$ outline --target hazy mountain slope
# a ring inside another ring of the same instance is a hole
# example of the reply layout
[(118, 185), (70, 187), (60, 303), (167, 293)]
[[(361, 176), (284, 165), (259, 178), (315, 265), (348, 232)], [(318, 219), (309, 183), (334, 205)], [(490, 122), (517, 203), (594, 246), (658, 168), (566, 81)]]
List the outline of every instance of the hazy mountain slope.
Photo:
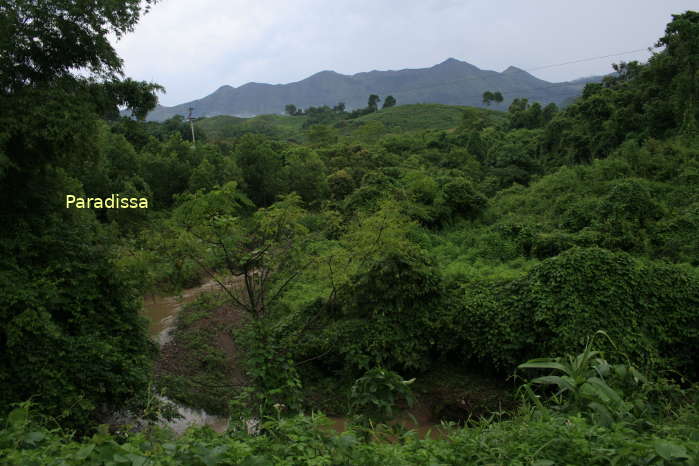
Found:
[(558, 104), (578, 95), (586, 83), (597, 78), (587, 78), (566, 83), (552, 83), (539, 79), (516, 67), (510, 67), (501, 73), (480, 69), (468, 63), (451, 58), (430, 68), (364, 72), (349, 76), (330, 71), (319, 72), (299, 82), (273, 85), (269, 84), (249, 83), (239, 87), (223, 86), (211, 94), (201, 99), (171, 107), (160, 106), (148, 115), (148, 120), (163, 120), (177, 114), (186, 115), (191, 106), (196, 117), (223, 115), (248, 116), (283, 112), (285, 104), (293, 104), (304, 109), (309, 106), (334, 105), (339, 102), (345, 102), (348, 109), (365, 107), (368, 96), (373, 93), (384, 97), (390, 94), (397, 98), (398, 104), (425, 103), (439, 103), (453, 105), (482, 106), (482, 92), (488, 90), (501, 91), (506, 99), (498, 108), (504, 109), (517, 96), (544, 103), (554, 102)]

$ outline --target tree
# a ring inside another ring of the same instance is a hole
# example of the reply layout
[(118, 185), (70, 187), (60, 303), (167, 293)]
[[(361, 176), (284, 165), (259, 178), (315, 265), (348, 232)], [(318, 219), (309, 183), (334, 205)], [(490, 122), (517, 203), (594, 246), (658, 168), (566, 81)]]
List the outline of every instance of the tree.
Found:
[(549, 123), (558, 112), (559, 111), (558, 106), (554, 103), (553, 102), (548, 104), (543, 108), (542, 115), (543, 123), (545, 124)]
[(385, 127), (383, 123), (377, 120), (373, 120), (365, 123), (361, 126), (355, 131), (355, 136), (362, 141), (369, 143), (375, 143), (379, 138), (385, 131)]
[(454, 214), (461, 215), (471, 219), (478, 216), (487, 204), (487, 199), (473, 187), (472, 183), (466, 178), (460, 177), (452, 179), (445, 184), (443, 188), (443, 192), (446, 204), (451, 209)]
[(513, 101), (508, 110), (510, 119), (510, 127), (513, 129), (535, 129), (544, 126), (555, 114), (558, 108), (553, 104), (549, 104), (543, 110), (539, 102), (534, 102), (531, 106), (526, 98), (518, 98)]
[(306, 204), (319, 203), (327, 194), (326, 167), (322, 160), (316, 152), (310, 149), (303, 147), (293, 147), (285, 153), (286, 165), (284, 168), (284, 183), (287, 188), (288, 192), (296, 192), (303, 200)]
[[(13, 0), (0, 5), (0, 198), (5, 200), (0, 207), (0, 218), (9, 219), (11, 226), (0, 229), (0, 379), (0, 416), (14, 403), (32, 398), (41, 412), (63, 419), (63, 425), (85, 431), (101, 412), (121, 409), (129, 399), (145, 395), (148, 383), (151, 345), (146, 335), (133, 282), (116, 269), (106, 246), (110, 241), (91, 211), (66, 209), (63, 203), (66, 193), (80, 194), (84, 189), (72, 175), (75, 165), (95, 161), (100, 150), (100, 117), (115, 114), (119, 105), (125, 105), (141, 118), (155, 104), (157, 85), (120, 79), (123, 64), (106, 37), (111, 32), (118, 37), (131, 30), (152, 1), (82, 2)], [(117, 143), (128, 148), (124, 140)]]
[(390, 95), (386, 97), (384, 101), (383, 108), (389, 108), (395, 106), (397, 102), (395, 98), (391, 95)]
[(673, 19), (666, 27), (665, 35), (659, 39), (657, 46), (665, 48), (652, 55), (646, 64), (631, 62), (614, 65), (615, 74), (604, 78), (601, 83), (587, 83), (582, 96), (553, 118), (546, 130), (546, 147), (551, 153), (565, 151), (570, 161), (577, 162), (606, 157), (626, 139), (651, 137), (659, 139), (678, 134), (696, 134), (696, 120), (699, 115), (699, 88), (696, 84), (699, 56), (699, 13), (690, 11), (680, 15), (673, 15)]
[(191, 191), (204, 190), (208, 190), (218, 183), (219, 173), (214, 166), (208, 159), (207, 157), (204, 157), (199, 165), (193, 170), (189, 180), (189, 188)]
[(245, 134), (240, 139), (235, 149), (236, 160), (242, 172), (244, 183), (244, 190), (252, 201), (259, 207), (268, 206), (274, 202), (276, 196), (282, 192), (281, 182), (280, 178), (282, 163), (280, 156), (275, 152), (269, 140), (260, 135), (252, 134)]
[(524, 98), (515, 98), (508, 108), (508, 113), (513, 114), (526, 111), (529, 107), (528, 99)]
[(648, 244), (648, 230), (652, 223), (662, 216), (662, 208), (655, 200), (645, 180), (627, 178), (613, 184), (609, 194), (602, 202), (599, 208), (597, 227), (605, 235), (601, 238), (604, 247), (629, 251), (636, 249), (642, 251)]
[(369, 96), (367, 109), (371, 112), (373, 112), (377, 111), (378, 107), (378, 102), (381, 100), (379, 96), (375, 94), (372, 94)]
[(175, 194), (186, 191), (193, 171), (200, 165), (202, 157), (202, 150), (193, 150), (191, 144), (183, 140), (179, 132), (172, 135), (162, 143), (146, 147), (139, 156), (139, 163), (144, 178), (153, 191), (153, 207), (164, 208), (170, 207), (173, 203)]
[(327, 177), (327, 185), (334, 200), (341, 200), (353, 192), (355, 188), (355, 184), (353, 178), (346, 169), (340, 169)]
[(337, 142), (338, 138), (337, 130), (331, 126), (326, 124), (315, 124), (310, 126), (307, 132), (308, 139), (313, 146), (325, 146), (333, 144)]
[(320, 272), (333, 290), (325, 301), (334, 310), (321, 315), (316, 325), (322, 332), (318, 341), (323, 345), (314, 351), (334, 352), (347, 369), (366, 368), (378, 365), (394, 369), (423, 369), (429, 365), (432, 336), (432, 325), (443, 308), (440, 302), (441, 279), (433, 262), (411, 235), (416, 224), (404, 215), (400, 205), (394, 201), (378, 202), (378, 210), (371, 214), (360, 214), (341, 240), (342, 250), (330, 250), (319, 262)]
[(699, 70), (699, 12), (693, 11), (689, 11), (680, 15), (673, 15), (673, 21), (667, 25), (664, 36), (659, 39), (656, 46), (660, 47), (665, 46), (668, 59), (674, 65), (676, 74), (673, 80), (673, 85), (676, 95), (680, 96), (679, 101), (675, 104), (682, 116), (682, 127), (683, 131), (695, 132), (699, 129), (696, 124), (699, 87), (696, 83), (697, 79), (697, 70)]
[(541, 106), (538, 102), (534, 102), (530, 107), (526, 113), (526, 128), (532, 129), (540, 127), (544, 124), (543, 117), (543, 111)]
[(486, 105), (490, 106), (491, 102), (501, 103), (503, 101), (503, 97), (500, 91), (493, 92), (489, 91), (485, 91), (483, 94), (483, 103)]
[(140, 19), (144, 3), (146, 12), (158, 0), (126, 0), (118, 2), (95, 2), (75, 4), (57, 0), (38, 2), (26, 0), (11, 0), (3, 4), (0, 28), (3, 32), (0, 42), (0, 88), (5, 92), (12, 92), (26, 86), (49, 82), (63, 78), (75, 79), (74, 70), (85, 69), (97, 76), (115, 78), (122, 74), (122, 62), (108, 40), (108, 34), (113, 33), (118, 38), (131, 31)]
[(285, 107), (285, 113), (290, 116), (294, 116), (297, 115), (298, 110), (296, 106), (293, 104), (287, 104)]
[(269, 306), (277, 300), (289, 284), (300, 274), (307, 264), (302, 255), (309, 230), (299, 221), (305, 214), (300, 197), (296, 194), (285, 196), (271, 206), (258, 210), (251, 219), (243, 219), (242, 214), (252, 205), (245, 195), (238, 191), (236, 182), (230, 182), (218, 189), (186, 195), (173, 214), (176, 247), (179, 254), (195, 262), (204, 273), (216, 282), (229, 299), (230, 304), (245, 311), (256, 321), (260, 321), (266, 317)]
[(343, 102), (339, 102), (334, 108), (333, 106), (333, 110), (338, 113), (344, 113), (346, 108), (346, 104)]

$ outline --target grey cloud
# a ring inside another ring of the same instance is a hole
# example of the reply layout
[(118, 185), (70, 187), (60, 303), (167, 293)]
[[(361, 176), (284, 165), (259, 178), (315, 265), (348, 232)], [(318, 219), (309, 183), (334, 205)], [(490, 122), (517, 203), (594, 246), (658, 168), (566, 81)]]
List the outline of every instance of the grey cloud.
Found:
[[(695, 6), (696, 2), (687, 0), (643, 1), (619, 0), (557, 1), (487, 0), (384, 0), (325, 0), (245, 0), (231, 1), (209, 0), (170, 0), (157, 4), (131, 34), (117, 44), (117, 49), (125, 61), (127, 74), (131, 77), (159, 82), (169, 90), (161, 99), (164, 104), (171, 105), (204, 96), (224, 84), (238, 86), (248, 82), (288, 83), (302, 79), (316, 72), (328, 69), (347, 74), (376, 69), (399, 69), (431, 66), (449, 57), (459, 58), (482, 68), (500, 71), (512, 65), (527, 69), (579, 59), (622, 52), (652, 45), (662, 33), (672, 13), (680, 13)], [(540, 70), (532, 73), (543, 79), (559, 81), (609, 72), (611, 61), (647, 59), (648, 53), (640, 53)]]

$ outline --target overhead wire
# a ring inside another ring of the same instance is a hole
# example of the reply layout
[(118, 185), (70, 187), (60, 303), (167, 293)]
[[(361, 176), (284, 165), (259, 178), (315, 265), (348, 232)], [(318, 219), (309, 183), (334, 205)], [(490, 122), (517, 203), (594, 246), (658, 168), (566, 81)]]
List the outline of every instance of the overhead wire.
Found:
[[(579, 63), (613, 57), (627, 55), (644, 51), (651, 52), (658, 47), (647, 47), (645, 48), (605, 55), (585, 58), (553, 64), (545, 65), (533, 68), (522, 70), (527, 73), (538, 70), (545, 69)], [(395, 93), (402, 92), (419, 91), (437, 88), (452, 84), (466, 82), (464, 81), (479, 80), (483, 81), (486, 79), (481, 76), (474, 76), (470, 77), (466, 77), (425, 86), (400, 89), (396, 89)], [(537, 87), (525, 87), (509, 89), (508, 92), (533, 91), (561, 87), (583, 87), (587, 82), (576, 83), (575, 81), (568, 81)], [(365, 94), (356, 94), (348, 96), (347, 100), (355, 98), (360, 98), (365, 96)], [(481, 94), (461, 94), (460, 97), (479, 97)], [(480, 70), (482, 71), (491, 72), (501, 76), (502, 74), (495, 71), (487, 70)], [(534, 79), (545, 82), (545, 81), (532, 75)]]
[[(612, 54), (590, 57), (530, 68), (521, 71), (528, 73), (539, 70), (546, 69), (580, 63), (602, 59), (632, 54), (646, 51), (651, 52), (659, 47), (646, 47)], [(420, 91), (442, 87), (448, 85), (467, 81), (476, 80), (484, 81), (486, 79), (482, 76), (470, 76), (434, 84), (427, 86), (399, 89), (395, 90), (394, 93), (402, 92)], [(544, 86), (536, 87), (525, 87), (510, 89), (507, 92), (527, 92), (562, 87), (583, 87), (587, 82), (566, 81), (566, 82), (555, 83)], [(345, 100), (365, 97), (365, 93), (346, 96)], [(461, 98), (479, 97), (480, 94), (460, 94)], [(502, 73), (490, 70), (480, 70), (493, 73), (502, 77)], [(533, 78), (543, 82), (545, 81), (532, 75)]]
[(572, 64), (574, 64), (601, 59), (608, 58), (630, 54), (635, 53), (646, 51), (650, 52), (657, 47), (645, 47), (647, 48), (638, 49), (629, 51), (606, 55), (586, 58), (570, 61), (560, 63), (541, 66), (529, 69), (524, 71), (529, 72)]

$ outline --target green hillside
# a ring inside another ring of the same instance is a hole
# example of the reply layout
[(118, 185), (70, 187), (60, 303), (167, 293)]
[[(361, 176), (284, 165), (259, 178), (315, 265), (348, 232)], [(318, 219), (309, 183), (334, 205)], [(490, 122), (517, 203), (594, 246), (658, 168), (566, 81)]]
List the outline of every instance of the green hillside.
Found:
[(297, 137), (301, 133), (301, 129), (305, 120), (305, 117), (291, 117), (283, 115), (278, 115), (270, 114), (268, 115), (262, 115), (250, 118), (242, 118), (224, 115), (201, 119), (196, 122), (196, 127), (202, 131), (212, 140), (218, 140), (235, 138), (247, 133), (258, 134), (264, 135), (276, 139), (286, 139)]
[[(434, 130), (454, 130), (462, 124), (466, 115), (468, 120), (481, 120), (487, 124), (494, 125), (506, 122), (506, 113), (497, 111), (472, 107), (438, 104), (411, 104), (387, 108), (351, 119), (337, 119), (327, 124), (333, 134), (346, 140), (358, 136), (361, 140), (363, 132), (373, 132), (378, 137), (388, 134), (396, 134)], [(308, 125), (309, 117), (303, 115), (297, 116), (277, 115), (271, 114), (247, 118), (228, 116), (219, 116), (200, 119), (195, 123), (196, 127), (204, 133), (208, 140), (216, 141), (236, 138), (246, 134), (259, 134), (278, 140), (294, 140), (302, 143), (308, 140), (308, 133), (313, 125)]]
[(377, 121), (383, 124), (389, 132), (395, 133), (433, 129), (438, 130), (446, 130), (453, 129), (461, 124), (464, 113), (468, 112), (470, 116), (483, 118), (491, 122), (501, 121), (505, 119), (505, 113), (497, 111), (472, 107), (437, 104), (409, 104), (384, 109), (360, 117), (348, 123), (348, 127), (355, 128), (365, 123)]

